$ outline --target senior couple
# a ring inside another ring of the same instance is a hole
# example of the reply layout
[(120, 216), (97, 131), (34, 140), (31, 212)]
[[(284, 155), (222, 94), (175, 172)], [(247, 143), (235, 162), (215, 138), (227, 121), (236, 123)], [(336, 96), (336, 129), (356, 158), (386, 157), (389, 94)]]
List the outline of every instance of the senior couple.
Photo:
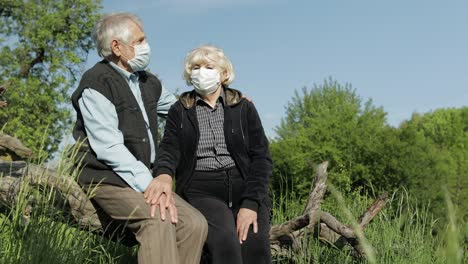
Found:
[[(79, 181), (83, 188), (94, 188), (94, 202), (113, 220), (121, 223), (134, 234), (139, 245), (138, 260), (139, 264), (150, 263), (199, 263), (203, 252), (203, 261), (210, 263), (271, 263), (269, 240), (269, 219), (270, 203), (267, 192), (272, 166), (267, 142), (259, 116), (253, 104), (244, 98), (240, 92), (227, 86), (234, 80), (233, 66), (221, 49), (210, 45), (201, 46), (188, 53), (183, 71), (183, 78), (193, 90), (182, 94), (179, 99), (165, 89), (156, 76), (146, 71), (152, 53), (141, 22), (135, 15), (128, 13), (117, 13), (101, 17), (95, 26), (94, 39), (99, 55), (104, 59), (84, 73), (78, 87), (72, 95), (72, 103), (78, 115), (73, 133), (75, 140), (82, 142)], [(163, 140), (157, 145), (157, 115), (167, 117)], [(175, 193), (171, 192), (175, 183)]]

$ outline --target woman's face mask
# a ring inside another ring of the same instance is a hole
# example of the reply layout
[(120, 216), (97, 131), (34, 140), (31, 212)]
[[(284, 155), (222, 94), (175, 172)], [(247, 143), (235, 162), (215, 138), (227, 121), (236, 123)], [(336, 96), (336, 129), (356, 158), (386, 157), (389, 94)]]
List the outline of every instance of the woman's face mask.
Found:
[(203, 96), (211, 94), (216, 91), (220, 84), (220, 73), (218, 69), (212, 68), (208, 68), (203, 66), (192, 70), (191, 77), (191, 82), (196, 92)]

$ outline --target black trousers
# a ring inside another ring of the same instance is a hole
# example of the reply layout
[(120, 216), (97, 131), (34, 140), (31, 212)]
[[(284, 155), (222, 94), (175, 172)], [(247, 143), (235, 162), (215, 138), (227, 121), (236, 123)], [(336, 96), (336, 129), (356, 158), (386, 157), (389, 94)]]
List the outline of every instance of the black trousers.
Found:
[[(258, 234), (253, 233), (253, 224), (249, 229), (247, 240), (240, 244), (236, 229), (236, 219), (241, 203), (241, 195), (245, 187), (241, 176), (239, 172), (235, 167), (231, 169), (212, 171), (196, 171), (193, 176), (192, 181), (186, 192), (186, 196), (190, 204), (201, 212), (207, 220), (208, 224), (208, 236), (206, 241), (202, 263), (222, 264), (256, 264), (271, 263), (271, 256), (269, 239), (270, 221), (270, 212), (268, 206), (264, 204), (260, 204), (257, 212)], [(229, 206), (232, 201), (232, 207)]]

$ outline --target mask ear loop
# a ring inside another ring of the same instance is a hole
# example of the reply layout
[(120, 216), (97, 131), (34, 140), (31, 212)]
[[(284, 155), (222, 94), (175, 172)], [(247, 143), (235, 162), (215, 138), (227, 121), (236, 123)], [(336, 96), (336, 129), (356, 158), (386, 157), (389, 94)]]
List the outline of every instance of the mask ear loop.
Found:
[[(121, 50), (120, 54), (121, 52), (121, 55), (119, 55), (125, 59), (127, 64), (129, 64), (128, 61), (130, 60), (132, 60), (123, 55), (123, 53)], [(126, 44), (118, 40), (117, 40), (119, 44), (122, 43), (124, 45), (131, 47), (135, 50), (133, 46)], [(120, 48), (118, 49), (120, 50)]]

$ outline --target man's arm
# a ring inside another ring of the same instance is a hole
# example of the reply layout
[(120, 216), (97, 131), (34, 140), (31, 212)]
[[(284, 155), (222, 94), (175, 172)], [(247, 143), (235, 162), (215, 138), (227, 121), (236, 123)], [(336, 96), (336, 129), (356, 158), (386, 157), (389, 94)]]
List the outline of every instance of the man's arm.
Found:
[(160, 99), (158, 100), (157, 111), (158, 115), (161, 117), (166, 118), (168, 114), (170, 108), (177, 100), (177, 98), (171, 93), (166, 89), (164, 85), (162, 85), (162, 89)]
[(118, 117), (114, 105), (102, 94), (91, 88), (88, 88), (83, 91), (82, 96), (78, 101), (84, 123), (90, 146), (96, 154), (98, 159), (102, 161), (109, 166), (126, 182), (135, 190), (139, 192), (144, 192), (153, 178), (150, 171), (143, 163), (137, 160), (124, 144), (123, 134), (118, 128)]

